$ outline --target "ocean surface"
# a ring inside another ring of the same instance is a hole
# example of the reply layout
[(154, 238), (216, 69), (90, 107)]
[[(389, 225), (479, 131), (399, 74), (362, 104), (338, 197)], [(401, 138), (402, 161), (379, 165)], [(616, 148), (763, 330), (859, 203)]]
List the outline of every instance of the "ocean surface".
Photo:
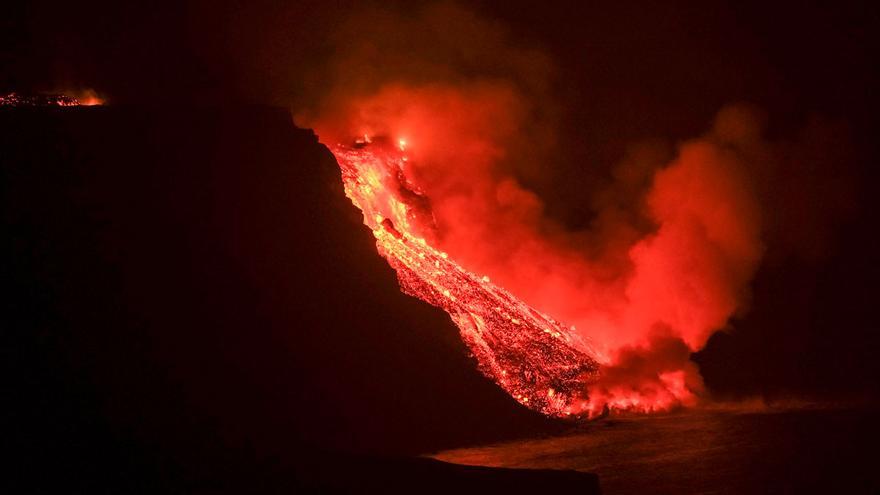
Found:
[(604, 494), (722, 494), (791, 493), (880, 494), (880, 451), (876, 409), (800, 407), (781, 410), (736, 408), (694, 410), (662, 415), (610, 418), (578, 425), (566, 434), (554, 437), (520, 440), (492, 445), (443, 451), (429, 456), (446, 462), (498, 467), (568, 469), (597, 473)]

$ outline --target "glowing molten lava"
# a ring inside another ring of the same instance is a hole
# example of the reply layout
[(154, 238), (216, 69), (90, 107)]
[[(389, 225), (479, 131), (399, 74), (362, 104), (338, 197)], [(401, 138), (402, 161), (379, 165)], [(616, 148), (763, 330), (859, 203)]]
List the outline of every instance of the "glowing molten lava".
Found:
[(523, 405), (548, 415), (566, 416), (588, 410), (584, 393), (588, 384), (596, 379), (599, 365), (592, 345), (559, 322), (527, 305), (488, 279), (467, 271), (425, 240), (431, 237), (432, 214), (428, 200), (402, 174), (407, 162), (405, 139), (393, 146), (383, 139), (371, 140), (366, 136), (354, 146), (335, 145), (331, 149), (341, 168), (346, 195), (363, 211), (365, 224), (372, 229), (379, 251), (396, 271), (401, 287), (404, 292), (445, 310), (459, 328), (463, 339), (477, 360), (479, 369)]
[(63, 107), (90, 106), (101, 105), (105, 102), (93, 91), (89, 90), (77, 93), (74, 97), (68, 94), (43, 94), (29, 95), (12, 92), (5, 95), (0, 95), (0, 107), (50, 107), (54, 106)]

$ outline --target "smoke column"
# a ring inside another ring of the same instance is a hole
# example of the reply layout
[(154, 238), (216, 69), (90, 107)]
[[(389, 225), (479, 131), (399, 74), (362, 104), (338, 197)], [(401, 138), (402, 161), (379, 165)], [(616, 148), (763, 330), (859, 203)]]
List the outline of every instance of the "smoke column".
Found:
[(703, 386), (697, 368), (688, 358), (748, 302), (749, 284), (763, 253), (760, 207), (747, 172), (753, 150), (761, 147), (760, 118), (745, 106), (724, 109), (706, 134), (681, 145), (673, 161), (660, 164), (634, 157), (614, 167), (614, 183), (596, 196), (597, 212), (588, 230), (570, 230), (546, 214), (541, 198), (524, 186), (519, 177), (553, 168), (554, 158), (566, 150), (554, 131), (560, 103), (551, 98), (554, 67), (542, 53), (515, 46), (504, 28), (457, 7), (443, 4), (404, 16), (377, 11), (355, 14), (336, 34), (337, 56), (312, 77), (314, 104), (301, 106), (296, 121), (314, 128), (324, 144), (348, 143), (357, 138), (382, 136), (405, 145), (409, 160), (404, 179), (419, 189), (430, 206), (430, 219), (419, 227), (431, 243), (469, 271), (484, 275), (529, 305), (573, 327), (577, 333), (593, 342), (602, 371), (587, 392), (590, 412), (602, 409), (652, 411), (696, 403)]

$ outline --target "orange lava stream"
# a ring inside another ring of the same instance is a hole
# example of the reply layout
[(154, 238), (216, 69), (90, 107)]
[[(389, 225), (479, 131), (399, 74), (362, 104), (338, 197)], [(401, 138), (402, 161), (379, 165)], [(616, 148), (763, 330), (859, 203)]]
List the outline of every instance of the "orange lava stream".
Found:
[(562, 417), (583, 414), (594, 415), (598, 413), (586, 394), (587, 386), (597, 379), (599, 366), (593, 346), (570, 328), (529, 306), (485, 277), (469, 272), (433, 246), (425, 237), (431, 237), (433, 221), (428, 200), (406, 178), (403, 171), (407, 164), (404, 141), (395, 146), (383, 140), (372, 142), (366, 137), (353, 146), (338, 145), (330, 147), (340, 166), (346, 194), (364, 214), (364, 222), (372, 231), (377, 241), (377, 249), (397, 272), (401, 288), (404, 292), (445, 310), (460, 330), (462, 338), (473, 354), (482, 373), (492, 379), (518, 402), (545, 415)]

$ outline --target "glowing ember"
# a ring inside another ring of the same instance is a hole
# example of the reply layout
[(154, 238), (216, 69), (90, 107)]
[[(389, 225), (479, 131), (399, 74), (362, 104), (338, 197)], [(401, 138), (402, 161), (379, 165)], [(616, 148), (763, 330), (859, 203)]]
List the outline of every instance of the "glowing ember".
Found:
[(425, 239), (432, 236), (433, 218), (428, 200), (404, 176), (406, 141), (400, 138), (394, 147), (385, 140), (365, 136), (350, 147), (339, 144), (331, 148), (340, 165), (346, 194), (364, 214), (365, 224), (372, 229), (380, 252), (396, 271), (404, 292), (445, 310), (459, 328), (463, 339), (478, 362), (479, 369), (523, 405), (548, 415), (563, 416), (585, 412), (585, 393), (587, 385), (596, 379), (599, 366), (591, 344), (554, 319), (530, 307), (505, 290), (491, 283), (489, 278), (468, 272)]

